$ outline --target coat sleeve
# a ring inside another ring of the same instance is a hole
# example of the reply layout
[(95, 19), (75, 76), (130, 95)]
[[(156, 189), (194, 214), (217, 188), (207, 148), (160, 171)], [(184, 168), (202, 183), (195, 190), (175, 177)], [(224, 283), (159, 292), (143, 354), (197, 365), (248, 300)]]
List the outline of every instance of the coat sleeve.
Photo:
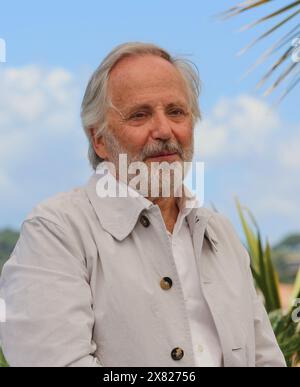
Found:
[(92, 339), (94, 321), (92, 297), (85, 261), (76, 242), (60, 225), (41, 217), (35, 217), (25, 221), (22, 226), (20, 237), (10, 258), (3, 268), (0, 285), (0, 294), (6, 305), (6, 322), (0, 325), (0, 336), (2, 348), (7, 361), (10, 366), (34, 367), (102, 367), (99, 361), (95, 356), (96, 346)]

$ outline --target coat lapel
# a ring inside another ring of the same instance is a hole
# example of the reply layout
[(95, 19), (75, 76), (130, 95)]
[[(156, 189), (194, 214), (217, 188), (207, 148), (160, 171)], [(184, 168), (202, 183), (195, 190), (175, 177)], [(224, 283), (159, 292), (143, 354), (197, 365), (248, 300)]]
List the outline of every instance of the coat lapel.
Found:
[[(194, 209), (188, 216), (188, 221), (191, 231), (195, 255), (199, 272), (200, 281), (204, 297), (210, 309), (217, 331), (219, 337), (223, 355), (224, 366), (229, 367), (234, 366), (235, 362), (232, 353), (232, 346), (228, 339), (227, 329), (224, 320), (224, 316), (220, 313), (216, 299), (216, 295), (220, 293), (219, 284), (215, 282), (211, 275), (206, 268), (206, 265), (210, 263), (204, 261), (208, 259), (212, 259), (212, 256), (204, 256), (203, 249), (204, 237), (209, 242), (211, 254), (218, 260), (217, 254), (219, 249), (217, 236), (210, 223), (210, 218), (214, 215), (211, 211), (203, 207)], [(231, 318), (231, 316), (226, 316), (226, 318)]]

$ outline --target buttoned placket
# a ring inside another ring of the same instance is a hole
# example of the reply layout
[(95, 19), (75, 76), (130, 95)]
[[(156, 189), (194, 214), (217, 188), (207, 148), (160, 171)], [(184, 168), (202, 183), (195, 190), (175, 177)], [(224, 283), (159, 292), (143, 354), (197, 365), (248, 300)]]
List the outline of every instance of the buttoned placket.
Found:
[[(185, 207), (184, 209), (180, 211), (172, 233), (167, 229), (166, 230), (170, 243), (174, 261), (176, 265), (178, 273), (178, 263), (175, 256), (174, 251), (175, 246), (176, 248), (176, 241), (177, 235), (182, 226), (183, 226), (182, 223), (187, 221), (186, 215), (190, 212)], [(196, 361), (196, 355), (204, 352), (204, 348), (202, 344), (197, 343), (193, 343), (193, 351)], [(184, 292), (184, 288), (182, 285), (182, 289), (184, 294), (184, 301), (187, 302), (187, 297), (185, 293)], [(190, 323), (190, 329), (192, 332), (192, 327)], [(179, 277), (180, 278), (181, 277), (179, 272)]]
[[(185, 207), (179, 214), (177, 221), (174, 227), (173, 234), (166, 229), (166, 232), (169, 238), (170, 243), (174, 261), (176, 265), (180, 280), (181, 282), (185, 275), (181, 270), (186, 265), (181, 265), (180, 258), (175, 254), (175, 250), (177, 242), (179, 231), (183, 232), (182, 227), (184, 227), (183, 222), (187, 222), (187, 216), (190, 211)], [(212, 353), (206, 349), (204, 343), (197, 341), (192, 336), (192, 340), (194, 357), (196, 363), (200, 361), (205, 365), (209, 364), (215, 364), (216, 359), (212, 358)], [(182, 288), (187, 311), (189, 310), (188, 301), (188, 296), (186, 293), (187, 290), (185, 286), (187, 284), (181, 284)], [(190, 331), (193, 332), (192, 320), (189, 319)], [(200, 279), (198, 276), (199, 286), (199, 291), (201, 291)], [(189, 270), (193, 270), (193, 269), (189, 267)], [(196, 260), (194, 263), (196, 264)]]

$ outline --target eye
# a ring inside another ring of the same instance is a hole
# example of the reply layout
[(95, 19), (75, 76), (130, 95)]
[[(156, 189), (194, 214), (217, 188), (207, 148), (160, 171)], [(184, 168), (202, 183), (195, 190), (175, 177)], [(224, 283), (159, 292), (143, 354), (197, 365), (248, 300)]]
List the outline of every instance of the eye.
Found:
[(143, 111), (140, 111), (136, 112), (129, 116), (129, 120), (137, 121), (142, 120), (148, 117), (149, 116), (149, 112)]
[(169, 110), (168, 114), (173, 117), (183, 117), (187, 115), (186, 111), (180, 108), (174, 108), (170, 110)]

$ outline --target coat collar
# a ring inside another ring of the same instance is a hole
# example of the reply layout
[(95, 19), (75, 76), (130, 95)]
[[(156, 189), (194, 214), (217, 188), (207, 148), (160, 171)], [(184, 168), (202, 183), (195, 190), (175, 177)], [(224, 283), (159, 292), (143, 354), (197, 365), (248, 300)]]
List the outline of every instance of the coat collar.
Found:
[(142, 211), (154, 205), (141, 196), (133, 197), (129, 196), (125, 197), (99, 197), (97, 194), (97, 184), (99, 180), (99, 176), (95, 173), (90, 179), (86, 187), (87, 194), (92, 205), (103, 228), (115, 238), (120, 241), (124, 240), (132, 231), (135, 226)]
[[(150, 208), (159, 207), (140, 195), (123, 197), (99, 197), (97, 194), (97, 184), (100, 178), (98, 174), (94, 173), (89, 180), (85, 188), (89, 200), (95, 211), (99, 221), (103, 228), (119, 241), (124, 240), (133, 230), (142, 212), (147, 212)], [(210, 242), (212, 248), (217, 251), (217, 245), (218, 241), (215, 233), (208, 220), (213, 216), (213, 212), (203, 207), (194, 206), (186, 217), (191, 231), (192, 237), (196, 228), (201, 227), (204, 229), (204, 234)]]

